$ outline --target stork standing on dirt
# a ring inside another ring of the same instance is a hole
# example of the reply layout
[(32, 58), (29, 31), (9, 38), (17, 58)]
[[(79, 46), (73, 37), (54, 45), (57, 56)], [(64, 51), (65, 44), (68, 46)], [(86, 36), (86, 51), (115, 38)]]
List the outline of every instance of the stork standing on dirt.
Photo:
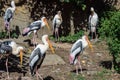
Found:
[(38, 77), (42, 79), (43, 80), (43, 78), (39, 75), (38, 70), (43, 62), (44, 59), (46, 54), (47, 48), (48, 50), (49, 46), (52, 51), (53, 54), (54, 52), (54, 50), (48, 38), (48, 35), (43, 35), (42, 38), (42, 42), (45, 44), (38, 44), (34, 50), (32, 52), (32, 54), (31, 54), (29, 63), (31, 74), (33, 77), (36, 73), (37, 79), (38, 80)]
[(22, 57), (23, 51), (23, 47), (19, 46), (17, 46), (17, 44), (13, 41), (3, 41), (5, 42), (0, 42), (0, 59), (4, 57), (6, 57), (7, 58), (6, 61), (6, 67), (8, 78), (9, 80), (9, 75), (8, 66), (8, 56), (12, 54), (15, 55), (21, 54), (20, 55), (20, 59), (21, 61), (20, 62), (22, 66)]
[(98, 16), (96, 12), (95, 12), (93, 7), (92, 6), (90, 10), (91, 12), (91, 13), (89, 17), (89, 23), (88, 21), (89, 24), (90, 34), (91, 32), (90, 37), (92, 41), (94, 35), (92, 34), (95, 34), (95, 40), (97, 36), (96, 37), (96, 32), (98, 21)]
[(41, 20), (36, 21), (31, 23), (28, 27), (23, 30), (23, 35), (22, 33), (23, 36), (30, 35), (32, 31), (34, 33), (33, 38), (33, 44), (36, 44), (36, 37), (38, 36), (37, 33), (38, 30), (45, 26), (50, 30), (50, 28), (47, 21), (46, 17), (42, 17)]
[(10, 37), (10, 22), (12, 19), (14, 14), (15, 8), (16, 10), (15, 3), (14, 1), (11, 1), (11, 7), (7, 8), (7, 10), (5, 12), (4, 18), (5, 24), (4, 22), (5, 26), (5, 29), (9, 35), (9, 39)]
[(55, 36), (57, 42), (59, 39), (59, 27), (61, 26), (62, 22), (61, 10), (60, 12), (59, 10), (55, 16), (54, 15), (53, 24), (53, 35), (55, 32)]
[(85, 35), (81, 38), (83, 39), (78, 39), (73, 45), (70, 52), (69, 61), (70, 59), (70, 64), (75, 65), (76, 65), (76, 73), (78, 76), (78, 66), (81, 70), (81, 74), (82, 72), (82, 68), (80, 64), (80, 60), (79, 62), (80, 58), (80, 55), (83, 51), (85, 47), (87, 47), (88, 44), (89, 46), (92, 50), (93, 50), (92, 46), (89, 40), (88, 41), (88, 37)]

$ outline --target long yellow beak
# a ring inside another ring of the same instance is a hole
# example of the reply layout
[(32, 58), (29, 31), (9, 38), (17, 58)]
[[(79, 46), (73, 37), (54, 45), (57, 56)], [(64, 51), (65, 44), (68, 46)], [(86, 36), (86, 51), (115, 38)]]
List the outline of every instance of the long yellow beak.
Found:
[(54, 52), (55, 54), (55, 51), (53, 47), (52, 48), (52, 44), (51, 44), (49, 39), (47, 39), (49, 46), (53, 54)]
[(21, 66), (23, 62), (23, 52), (24, 51), (20, 50), (20, 62)]
[(47, 28), (50, 30), (50, 26), (48, 24), (47, 19), (44, 19), (44, 22)]
[(89, 46), (92, 51), (93, 51), (93, 49), (92, 45), (89, 40), (87, 36), (86, 37), (86, 41), (87, 41)]

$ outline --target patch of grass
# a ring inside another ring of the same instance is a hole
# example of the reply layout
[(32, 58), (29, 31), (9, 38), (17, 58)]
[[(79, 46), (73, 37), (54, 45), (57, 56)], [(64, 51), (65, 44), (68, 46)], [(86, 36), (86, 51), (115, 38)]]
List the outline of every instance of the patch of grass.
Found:
[(69, 76), (70, 76), (70, 80), (86, 80), (86, 78), (81, 74), (77, 75), (74, 73), (70, 73)]
[(101, 71), (97, 72), (96, 76), (95, 74), (93, 80), (108, 80), (108, 78), (106, 78), (112, 74), (112, 72), (110, 70), (104, 69)]
[[(60, 41), (63, 42), (74, 42), (80, 38), (81, 38), (82, 35), (83, 37), (84, 32), (85, 31), (81, 30), (79, 32), (73, 35), (64, 36), (60, 37)], [(52, 40), (54, 40), (56, 39), (52, 36), (50, 36), (51, 41)]]

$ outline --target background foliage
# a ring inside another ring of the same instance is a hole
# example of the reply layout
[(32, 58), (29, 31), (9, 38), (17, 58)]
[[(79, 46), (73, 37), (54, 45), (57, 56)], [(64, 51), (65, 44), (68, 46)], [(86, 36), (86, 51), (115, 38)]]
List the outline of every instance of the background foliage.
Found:
[(105, 38), (107, 42), (109, 47), (110, 53), (113, 57), (114, 68), (119, 72), (120, 72), (120, 21), (119, 23), (120, 19), (120, 11), (107, 11), (105, 12), (104, 12), (103, 16), (100, 21), (100, 23), (101, 29), (100, 27), (99, 32), (102, 38)]

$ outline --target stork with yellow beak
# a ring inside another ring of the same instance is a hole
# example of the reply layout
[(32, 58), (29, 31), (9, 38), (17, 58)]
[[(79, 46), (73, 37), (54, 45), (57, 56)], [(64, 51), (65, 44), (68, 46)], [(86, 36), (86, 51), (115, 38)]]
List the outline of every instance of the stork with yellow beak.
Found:
[(30, 33), (33, 32), (34, 33), (33, 38), (33, 44), (36, 44), (37, 31), (43, 27), (46, 26), (50, 31), (50, 28), (47, 21), (46, 17), (42, 17), (41, 20), (36, 21), (31, 23), (28, 27), (23, 30), (23, 34), (22, 35), (24, 36), (32, 34)]
[(2, 42), (2, 43), (11, 47), (12, 49), (12, 54), (15, 55), (20, 55), (20, 63), (22, 66), (23, 58), (23, 54), (24, 48), (23, 47), (18, 45), (15, 41), (9, 40), (5, 41)]
[(88, 46), (88, 44), (91, 49), (92, 50), (93, 50), (92, 46), (87, 36), (85, 35), (81, 38), (83, 39), (78, 39), (73, 45), (71, 49), (69, 58), (70, 62), (70, 64), (75, 65), (76, 65), (76, 73), (78, 76), (78, 65), (81, 70), (81, 74), (82, 72), (82, 68), (80, 64), (80, 60), (79, 62), (80, 58), (80, 54), (83, 52), (84, 48)]
[(51, 43), (50, 42), (48, 38), (48, 35), (43, 35), (42, 38), (42, 42), (45, 44), (38, 44), (36, 47), (32, 52), (32, 54), (31, 54), (29, 63), (31, 74), (33, 77), (36, 73), (37, 79), (38, 80), (38, 77), (42, 79), (43, 80), (43, 78), (39, 75), (38, 70), (43, 62), (43, 61), (45, 57), (47, 49), (48, 51), (49, 46), (53, 54), (54, 52), (54, 48), (53, 48)]
[(5, 42), (1, 42), (0, 45), (0, 56), (2, 59), (1, 54), (4, 58), (5, 55), (6, 59), (6, 67), (8, 78), (9, 80), (9, 76), (8, 65), (8, 59), (9, 55), (14, 54), (12, 55), (16, 55), (20, 54), (20, 64), (22, 65), (23, 51), (23, 47), (22, 46), (18, 46), (14, 41), (3, 41)]

